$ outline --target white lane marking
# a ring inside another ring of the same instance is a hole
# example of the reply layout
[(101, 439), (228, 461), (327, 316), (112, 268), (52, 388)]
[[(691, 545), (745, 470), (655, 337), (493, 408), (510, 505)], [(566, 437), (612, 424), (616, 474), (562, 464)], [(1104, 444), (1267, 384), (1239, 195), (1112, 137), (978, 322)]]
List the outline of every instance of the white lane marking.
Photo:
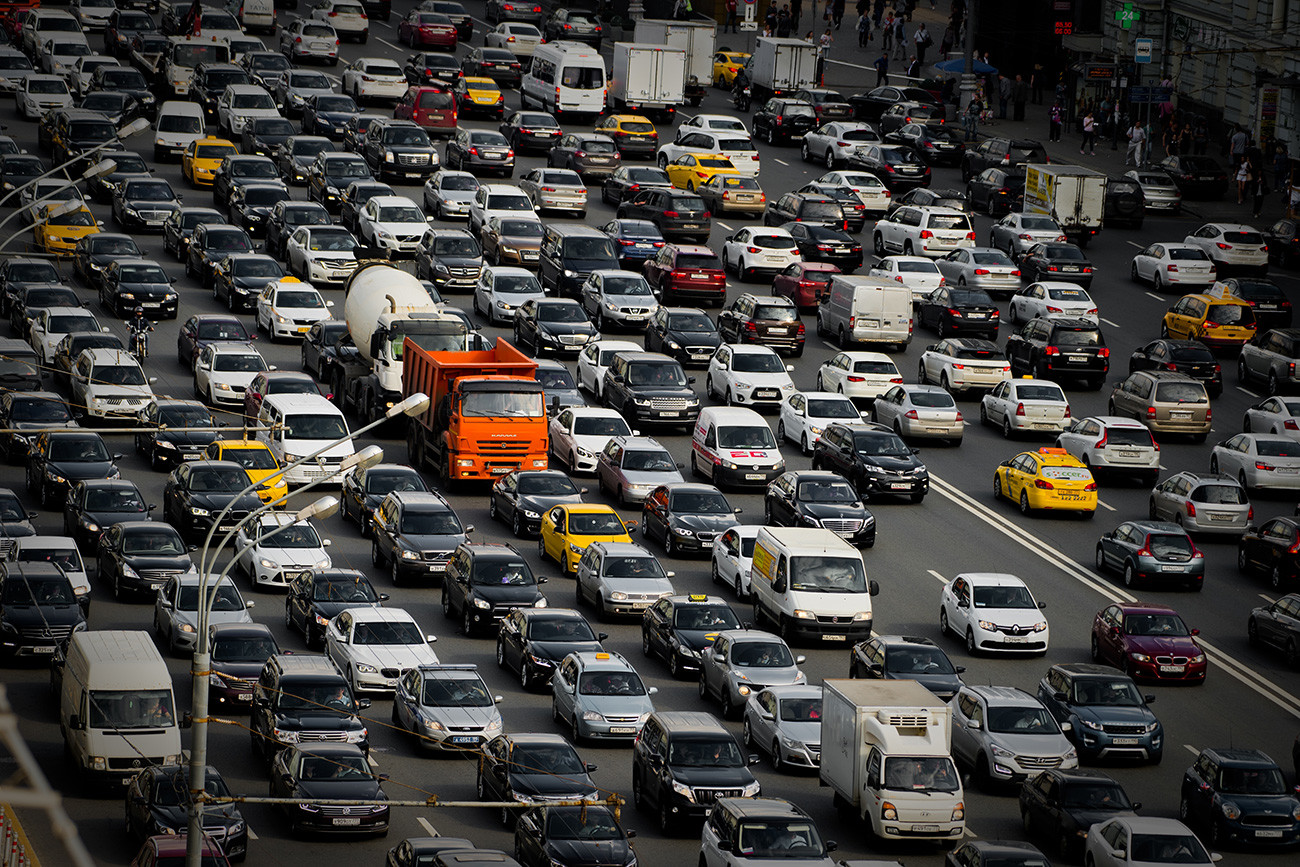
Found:
[[(955, 503), (1028, 551), (1112, 602), (1134, 602), (1136, 598), (1122, 589), (1113, 586), (1041, 538), (1013, 523), (941, 478), (931, 474), (931, 487), (941, 496)], [(1269, 679), (1220, 649), (1202, 636), (1198, 640), (1210, 661), (1224, 669), (1226, 673), (1294, 717), (1300, 718), (1300, 699)]]
[(833, 350), (838, 351), (839, 347), (835, 344), (826, 339), (822, 339), (821, 342), (827, 347)]
[(1101, 316), (1100, 321), (1112, 327), (1117, 328), (1121, 327), (1116, 323)]
[(787, 162), (778, 158), (773, 158), (774, 161), (779, 164), (788, 167), (790, 164)]
[(1149, 291), (1143, 293), (1154, 299), (1159, 300), (1165, 300), (1159, 295)]
[(1116, 511), (1116, 509), (1098, 498), (1098, 504), (1105, 509), (1112, 512)]
[(255, 841), (259, 839), (259, 838), (250, 826), (247, 831), (247, 835), (250, 841)]
[(439, 833), (428, 820), (423, 817), (417, 817), (417, 821), (429, 835), (436, 837), (441, 835)]
[(1247, 395), (1259, 399), (1260, 395), (1248, 389), (1238, 385), (1239, 386), (1234, 386), (1237, 390)]
[(381, 37), (377, 37), (378, 41), (398, 51), (404, 50), (402, 48), (387, 40)]
[(377, 759), (374, 754), (374, 750), (372, 747), (371, 753), (368, 757), (368, 762), (372, 768), (379, 768), (379, 763)]
[(728, 231), (733, 231), (733, 227), (724, 222), (718, 221), (718, 225)]
[(1264, 600), (1270, 604), (1274, 604), (1277, 600), (1263, 593), (1258, 593), (1259, 598)]
[(1135, 248), (1140, 249), (1146, 249), (1143, 245), (1129, 239), (1126, 243), (1127, 243)]
[(1188, 744), (1184, 744), (1183, 747), (1194, 755), (1199, 756), (1200, 751), (1192, 745)]
[(947, 579), (936, 571), (931, 569), (932, 570), (927, 570), (928, 574), (929, 574), (942, 583), (946, 585)]
[(971, 838), (977, 838), (977, 835), (967, 826), (963, 828), (963, 836)]

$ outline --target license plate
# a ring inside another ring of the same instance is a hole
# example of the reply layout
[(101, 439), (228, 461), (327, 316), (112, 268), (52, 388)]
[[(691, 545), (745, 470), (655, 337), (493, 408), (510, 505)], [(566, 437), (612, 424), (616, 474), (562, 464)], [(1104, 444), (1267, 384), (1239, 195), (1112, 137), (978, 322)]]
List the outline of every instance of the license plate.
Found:
[(692, 230), (701, 228), (700, 224), (696, 223), (685, 223), (681, 225), (683, 229), (692, 229)]
[(1212, 181), (1216, 179), (1212, 176), (1198, 176), (1198, 180), (1205, 181)]
[(1226, 522), (1232, 519), (1232, 515), (1209, 513), (1208, 517), (1211, 521), (1220, 522)]
[(761, 480), (765, 479), (765, 474), (759, 473), (749, 473), (745, 474), (745, 480)]
[(246, 693), (237, 693), (237, 699), (241, 701), (252, 701), (252, 695), (251, 691)]
[(658, 414), (662, 417), (671, 417), (673, 418), (680, 417), (681, 412), (677, 411), (663, 411)]
[(635, 734), (637, 730), (633, 727), (625, 727), (622, 726), (618, 727), (611, 727), (608, 731), (612, 734)]
[(360, 826), (360, 817), (334, 817), (331, 822), (335, 826)]
[(1076, 266), (1062, 266), (1061, 270), (1064, 272), (1078, 272), (1080, 267)]
[(1162, 565), (1162, 571), (1169, 572), (1174, 572), (1179, 573), (1184, 572), (1186, 567), (1179, 565)]
[(30, 648), (32, 652), (38, 654), (52, 654), (55, 648), (52, 646), (38, 646)]
[(1281, 838), (1283, 835), (1283, 831), (1279, 828), (1274, 830), (1256, 830), (1254, 833), (1257, 838)]
[(1193, 414), (1189, 411), (1171, 411), (1170, 414), (1171, 419), (1186, 420), (1191, 418)]
[(1280, 474), (1296, 474), (1300, 469), (1293, 467), (1281, 467), (1276, 469), (1276, 472)]
[(505, 155), (500, 153), (494, 153), (488, 152), (483, 154), (483, 158), (486, 160), (501, 160), (505, 159)]
[(694, 274), (690, 276), (692, 280), (709, 280), (710, 276), (706, 274)]
[(161, 302), (144, 302), (142, 306), (148, 309), (154, 309), (159, 308), (162, 306)]
[(1112, 738), (1112, 744), (1119, 746), (1126, 746), (1137, 745), (1139, 741), (1137, 738)]
[(822, 641), (843, 642), (847, 641), (847, 636), (842, 634), (826, 634), (822, 635)]
[(1185, 672), (1185, 666), (1179, 665), (1160, 665), (1159, 670), (1163, 673), (1180, 674)]
[(603, 164), (609, 161), (609, 157), (591, 157), (589, 159), (591, 163), (596, 164)]
[(915, 824), (910, 827), (913, 832), (932, 832), (930, 833), (938, 832), (939, 828), (938, 825), (928, 824), (923, 824), (919, 825)]
[(1077, 494), (1066, 492), (1060, 492), (1058, 495), (1059, 498), (1063, 500), (1072, 501), (1080, 499), (1080, 496)]
[(1140, 458), (1140, 452), (1136, 451), (1120, 451), (1117, 453), (1119, 457), (1128, 458)]
[(891, 483), (889, 487), (893, 490), (905, 490), (910, 489), (911, 485), (908, 483)]
[(1027, 643), (1027, 637), (1023, 636), (1005, 636), (1005, 641), (1008, 643)]
[(986, 319), (988, 314), (981, 313), (970, 313), (967, 318), (974, 319)]
[(476, 736), (454, 736), (450, 738), (450, 742), (454, 744), (470, 744), (477, 743), (480, 739)]
[(313, 42), (311, 45), (311, 50), (320, 51), (329, 51), (332, 47), (329, 43), (323, 42)]
[(305, 333), (310, 330), (310, 326), (301, 326), (296, 329), (298, 333)]
[(1089, 357), (1085, 355), (1072, 355), (1067, 357), (1070, 363), (1087, 363)]
[(512, 468), (506, 467), (493, 467), (490, 471), (494, 474), (504, 475), (510, 472)]
[(188, 453), (182, 455), (182, 460), (189, 461), (197, 460), (202, 456), (198, 453)]
[(1047, 423), (1043, 423), (1037, 422), (1032, 424), (1032, 428), (1036, 430), (1050, 430), (1054, 429), (1054, 425)]

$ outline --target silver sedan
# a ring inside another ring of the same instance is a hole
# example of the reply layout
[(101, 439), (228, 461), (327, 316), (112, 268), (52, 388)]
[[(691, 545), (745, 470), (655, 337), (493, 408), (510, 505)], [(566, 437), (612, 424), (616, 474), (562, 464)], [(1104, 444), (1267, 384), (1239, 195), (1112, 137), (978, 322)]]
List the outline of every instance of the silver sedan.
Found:
[(752, 694), (747, 699), (744, 710), (743, 741), (748, 750), (758, 749), (767, 752), (774, 768), (780, 770), (787, 766), (814, 768), (820, 765), (822, 687), (809, 685), (787, 685), (768, 688)]
[(529, 171), (520, 178), (518, 185), (529, 196), (538, 212), (553, 210), (574, 211), (580, 218), (586, 216), (588, 189), (586, 184), (578, 173), (570, 169), (538, 168)]
[(1275, 396), (1268, 398), (1246, 410), (1241, 428), (1245, 431), (1259, 431), (1282, 435), (1300, 442), (1300, 398)]
[(990, 230), (989, 245), (1003, 250), (1016, 261), (1037, 243), (1065, 241), (1066, 237), (1059, 225), (1048, 216), (1011, 212), (1000, 219)]
[(973, 247), (955, 250), (936, 260), (936, 264), (948, 285), (964, 288), (980, 289), (990, 293), (1000, 293), (1004, 295), (1016, 292), (1021, 286), (1020, 269), (1002, 250), (990, 247)]
[(1270, 434), (1242, 433), (1221, 442), (1213, 448), (1210, 460), (1210, 472), (1227, 474), (1236, 478), (1247, 491), (1263, 489), (1300, 490), (1300, 444), (1288, 437)]
[(876, 130), (867, 122), (837, 121), (824, 124), (804, 136), (801, 153), (804, 160), (810, 162), (821, 162), (829, 169), (835, 169), (847, 165), (849, 158), (856, 149), (865, 144), (881, 142), (881, 138)]
[(435, 217), (442, 220), (459, 219), (468, 219), (470, 206), (481, 183), (471, 172), (442, 169), (434, 173), (424, 186), (423, 201), (426, 209)]
[(1123, 177), (1138, 184), (1143, 194), (1145, 209), (1167, 211), (1175, 215), (1180, 212), (1182, 195), (1171, 177), (1164, 172), (1141, 170), (1132, 170), (1125, 173)]
[(895, 386), (876, 399), (873, 410), (875, 422), (891, 428), (903, 438), (945, 439), (955, 445), (960, 444), (964, 434), (965, 424), (963, 417), (950, 393), (941, 387), (933, 385), (907, 384)]

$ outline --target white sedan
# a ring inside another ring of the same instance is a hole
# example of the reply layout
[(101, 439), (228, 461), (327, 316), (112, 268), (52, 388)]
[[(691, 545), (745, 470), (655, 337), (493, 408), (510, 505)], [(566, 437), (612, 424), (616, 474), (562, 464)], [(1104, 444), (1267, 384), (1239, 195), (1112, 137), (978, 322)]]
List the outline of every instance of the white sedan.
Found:
[(1214, 263), (1221, 276), (1229, 271), (1265, 274), (1268, 269), (1267, 247), (1260, 232), (1249, 225), (1225, 223), (1207, 223), (1184, 238), (1184, 243), (1198, 247), (1206, 253)]
[(362, 243), (372, 245), (383, 250), (387, 258), (414, 257), (420, 242), (431, 221), (414, 201), (404, 196), (385, 195), (371, 197), (357, 214), (357, 232)]
[[(323, 539), (312, 524), (306, 521), (295, 521), (294, 516), (280, 512), (271, 512), (263, 515), (258, 521), (242, 524), (236, 538), (235, 549), (244, 553), (237, 561), (236, 568), (247, 576), (256, 588), (272, 587), (283, 588), (305, 571), (327, 569), (333, 564), (325, 549), (333, 543), (329, 538)], [(268, 533), (273, 534), (256, 542), (257, 538)]]
[(1001, 427), (1004, 437), (1009, 439), (1017, 432), (1042, 432), (1061, 433), (1069, 423), (1071, 415), (1068, 399), (1059, 385), (1048, 380), (1025, 378), (1003, 380), (981, 399), (980, 418), (982, 423)]
[(1225, 473), (1235, 478), (1247, 491), (1266, 490), (1300, 490), (1300, 442), (1283, 435), (1255, 433), (1241, 433), (1221, 442), (1213, 448), (1210, 460), (1210, 473)]
[(1254, 431), (1285, 435), (1300, 442), (1300, 398), (1273, 396), (1247, 409), (1243, 417), (1242, 429), (1247, 432)]
[[(1084, 845), (1087, 863), (1095, 867), (1152, 867), (1156, 865), (1174, 863), (1207, 867), (1219, 861), (1220, 855), (1208, 853), (1192, 830), (1176, 819), (1129, 815), (1098, 822), (1089, 827)], [(1116, 847), (1116, 841), (1124, 845)], [(1211, 816), (1210, 821), (1219, 821)]]
[(560, 412), (549, 422), (550, 451), (573, 472), (594, 473), (599, 455), (614, 437), (626, 437), (640, 435), (629, 427), (625, 419), (615, 410), (602, 407), (567, 407)]
[(347, 608), (331, 620), (326, 630), (326, 654), (349, 680), (354, 694), (365, 691), (394, 692), (400, 672), (424, 665), (438, 665), (439, 661), (430, 644), (437, 639), (431, 635), (425, 635), (412, 615), (403, 609), (390, 607), (376, 608)]
[(256, 326), (273, 341), (282, 338), (302, 338), (315, 322), (331, 318), (330, 308), (334, 306), (334, 301), (326, 301), (315, 288), (294, 278), (287, 278), (269, 284), (258, 294), (255, 307)]
[(405, 74), (400, 66), (390, 59), (374, 57), (363, 57), (352, 62), (343, 72), (341, 82), (341, 93), (352, 95), (355, 101), (359, 104), (364, 100), (399, 100), (406, 92), (408, 85)]
[(531, 23), (515, 21), (501, 23), (485, 34), (485, 47), (505, 48), (517, 57), (531, 57), (537, 48), (543, 41), (543, 36), (540, 30)]
[(354, 252), (358, 244), (354, 236), (343, 227), (332, 225), (301, 226), (285, 241), (285, 259), (289, 271), (312, 283), (341, 283), (347, 280), (356, 269), (358, 263)]
[(781, 404), (777, 426), (777, 440), (797, 443), (805, 455), (811, 454), (824, 429), (834, 422), (855, 423), (862, 421), (863, 414), (858, 410), (851, 400), (842, 394), (818, 391), (794, 393)]
[(30, 326), (29, 333), (29, 342), (35, 351), (42, 365), (47, 367), (52, 364), (57, 346), (68, 333), (106, 331), (89, 311), (81, 307), (50, 307), (38, 311)]
[(1129, 274), (1135, 282), (1146, 282), (1161, 292), (1175, 286), (1182, 291), (1191, 292), (1202, 291), (1215, 283), (1218, 268), (1201, 248), (1189, 244), (1175, 243), (1156, 243), (1150, 245), (1133, 257)]
[(776, 407), (796, 389), (789, 375), (794, 369), (794, 365), (788, 365), (770, 348), (757, 345), (723, 344), (711, 357), (706, 374), (706, 394), (724, 400), (730, 405), (758, 407)]
[(732, 587), (739, 601), (746, 601), (750, 594), (752, 557), (760, 526), (752, 524), (740, 524), (732, 527), (715, 537), (711, 550), (711, 575), (713, 583)]
[(759, 155), (748, 133), (693, 131), (684, 134), (684, 130), (679, 128), (677, 138), (660, 146), (657, 153), (657, 165), (662, 169), (685, 154), (705, 154), (729, 158), (739, 174), (754, 177), (758, 176), (760, 169)]
[(242, 408), (246, 389), (258, 373), (276, 369), (267, 365), (264, 359), (249, 343), (211, 343), (201, 349), (195, 361), (194, 370), (194, 389), (196, 396), (212, 405), (234, 405)]
[(964, 435), (965, 424), (964, 418), (950, 393), (939, 386), (915, 384), (895, 385), (875, 400), (874, 407), (874, 422), (892, 428), (900, 437), (913, 438), (942, 439), (959, 446)]
[(1011, 300), (1009, 307), (1009, 317), (1012, 324), (1028, 322), (1038, 317), (1053, 315), (1062, 315), (1089, 320), (1099, 325), (1099, 313), (1096, 303), (1086, 290), (1073, 283), (1048, 281), (1034, 283), (1020, 290)]
[(863, 144), (880, 143), (881, 138), (877, 131), (869, 123), (852, 121), (836, 121), (826, 123), (804, 135), (801, 150), (802, 160), (809, 162), (819, 161), (824, 163), (827, 169), (834, 169), (838, 166), (846, 165), (856, 149)]
[(887, 186), (874, 174), (858, 171), (838, 170), (826, 173), (817, 179), (817, 183), (831, 184), (848, 187), (854, 191), (869, 213), (878, 216), (887, 213), (892, 195)]
[(709, 132), (736, 133), (749, 137), (750, 133), (742, 120), (732, 115), (712, 114), (697, 114), (680, 123), (676, 135), (677, 140), (690, 133), (702, 131)]
[(974, 388), (992, 388), (1011, 377), (1010, 365), (996, 343), (982, 338), (963, 338), (955, 337), (941, 340), (924, 351), (920, 359), (918, 379), (920, 383), (936, 383), (951, 392), (964, 392)]
[(475, 286), (472, 303), (475, 311), (486, 318), (491, 325), (511, 323), (519, 307), (528, 300), (545, 298), (543, 288), (534, 272), (519, 267), (486, 265), (481, 270), (479, 279)]
[(787, 229), (747, 225), (725, 240), (721, 256), (724, 270), (736, 273), (742, 283), (754, 280), (757, 272), (776, 274), (792, 264), (803, 261), (802, 255), (791, 233)]
[(895, 364), (887, 354), (862, 351), (843, 351), (837, 353), (819, 367), (816, 381), (818, 390), (834, 392), (853, 398), (872, 400), (903, 380)]
[(31, 74), (23, 78), (15, 91), (15, 101), (18, 112), (25, 120), (39, 120), (45, 113), (61, 108), (70, 107), (73, 103), (73, 96), (65, 80), (61, 76), (38, 74)]
[(946, 281), (934, 259), (926, 257), (899, 255), (889, 255), (877, 260), (876, 264), (869, 270), (868, 275), (898, 282), (908, 287), (912, 291), (913, 304), (918, 303)]
[(588, 392), (603, 400), (604, 375), (615, 355), (620, 352), (639, 352), (643, 351), (639, 344), (624, 340), (599, 340), (588, 344), (579, 355), (577, 366), (577, 387)]
[(1041, 612), (1042, 607), (1022, 580), (1014, 575), (995, 573), (963, 573), (956, 576), (944, 586), (941, 596), (940, 627), (942, 632), (964, 640), (969, 654), (991, 651), (1043, 655), (1049, 648), (1049, 625)]

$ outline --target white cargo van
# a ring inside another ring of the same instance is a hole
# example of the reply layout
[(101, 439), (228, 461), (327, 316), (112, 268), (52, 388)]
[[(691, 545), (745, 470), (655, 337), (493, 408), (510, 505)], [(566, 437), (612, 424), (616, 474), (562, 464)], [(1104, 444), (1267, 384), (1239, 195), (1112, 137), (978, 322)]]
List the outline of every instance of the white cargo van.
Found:
[(535, 50), (530, 68), (523, 75), (520, 87), (521, 105), (525, 110), (532, 107), (549, 111), (558, 118), (566, 114), (586, 114), (597, 115), (605, 111), (608, 81), (605, 62), (598, 50), (582, 43), (562, 40), (540, 45)]
[(154, 158), (160, 162), (167, 159), (179, 160), (181, 156), (190, 143), (205, 136), (206, 122), (205, 111), (200, 103), (176, 100), (167, 100), (160, 106), (155, 122)]
[(59, 698), (59, 722), (69, 758), (83, 778), (125, 785), (145, 766), (180, 763), (181, 744), (171, 676), (148, 631), (105, 630), (73, 633), (62, 656), (56, 656), (51, 669), (52, 684)]
[(238, 16), (241, 25), (246, 33), (262, 32), (268, 34), (272, 34), (276, 31), (275, 16), (275, 0), (241, 0)]
[(911, 343), (913, 332), (913, 307), (911, 290), (903, 284), (872, 277), (853, 275), (833, 275), (828, 291), (818, 306), (817, 329), (819, 336), (835, 338), (845, 350), (855, 343), (878, 343), (893, 344), (901, 351)]
[(870, 637), (873, 623), (872, 597), (880, 591), (876, 581), (868, 581), (861, 553), (833, 531), (820, 528), (794, 527), (762, 527), (756, 540), (751, 567), (751, 589), (754, 599), (756, 625), (761, 628), (768, 620), (784, 638), (807, 637), (818, 641), (854, 643)]
[(699, 414), (694, 426), (691, 453), (691, 468), (695, 474), (707, 478), (720, 487), (764, 487), (787, 469), (778, 444), (766, 420), (752, 409), (740, 407), (706, 407)]
[[(348, 438), (349, 430), (343, 413), (326, 397), (314, 394), (272, 394), (265, 398), (259, 412), (257, 438), (267, 444), (283, 466), (312, 455), (338, 440), (343, 439), (308, 463), (286, 471), (283, 476), (290, 486), (305, 484), (336, 472), (340, 463), (354, 453), (354, 443)], [(340, 474), (331, 483), (342, 484)]]

